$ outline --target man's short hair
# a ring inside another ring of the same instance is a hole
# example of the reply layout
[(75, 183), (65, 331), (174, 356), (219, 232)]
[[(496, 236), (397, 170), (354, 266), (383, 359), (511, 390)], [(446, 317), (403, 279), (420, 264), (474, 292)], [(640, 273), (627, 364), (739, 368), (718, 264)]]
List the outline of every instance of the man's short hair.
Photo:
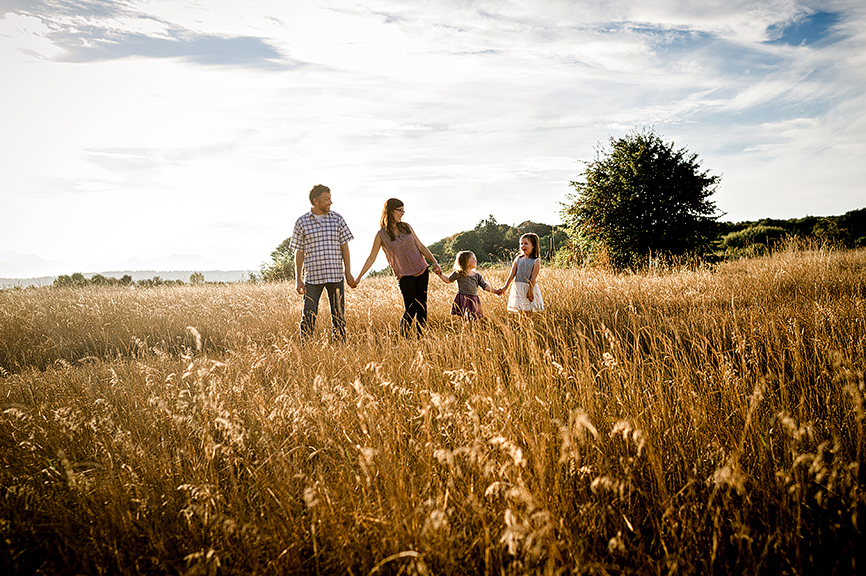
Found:
[(309, 194), (309, 199), (311, 204), (314, 204), (314, 200), (320, 196), (325, 193), (330, 193), (331, 191), (329, 187), (320, 184), (316, 184), (311, 190)]

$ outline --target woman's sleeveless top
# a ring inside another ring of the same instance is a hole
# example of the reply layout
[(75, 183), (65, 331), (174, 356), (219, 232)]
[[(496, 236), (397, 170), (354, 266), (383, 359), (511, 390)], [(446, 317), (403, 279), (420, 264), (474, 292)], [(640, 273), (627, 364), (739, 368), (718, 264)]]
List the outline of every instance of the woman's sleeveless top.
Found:
[(400, 234), (392, 241), (385, 229), (380, 229), (378, 233), (390, 267), (398, 279), (404, 276), (415, 276), (422, 273), (428, 265), (426, 260), (418, 248), (412, 234)]

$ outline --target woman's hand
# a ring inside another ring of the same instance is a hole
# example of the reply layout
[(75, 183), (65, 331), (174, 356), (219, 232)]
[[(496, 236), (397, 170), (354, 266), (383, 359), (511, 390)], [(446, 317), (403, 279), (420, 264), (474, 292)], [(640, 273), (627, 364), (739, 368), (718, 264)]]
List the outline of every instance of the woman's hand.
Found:
[(534, 302), (534, 292), (533, 287), (530, 283), (530, 285), (527, 292), (527, 297), (530, 302)]

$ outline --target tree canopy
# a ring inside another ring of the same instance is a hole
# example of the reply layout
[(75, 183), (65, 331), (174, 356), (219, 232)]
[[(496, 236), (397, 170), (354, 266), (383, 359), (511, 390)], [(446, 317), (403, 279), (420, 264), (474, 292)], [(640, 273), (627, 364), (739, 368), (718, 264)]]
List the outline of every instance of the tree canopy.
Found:
[(697, 155), (683, 148), (676, 149), (673, 143), (666, 143), (654, 129), (632, 130), (626, 136), (615, 139), (611, 137), (609, 150), (598, 147), (595, 160), (587, 164), (582, 181), (571, 182), (577, 194), (569, 194), (561, 214), (574, 246), (587, 256), (606, 260), (617, 269), (638, 265), (652, 253), (677, 254), (706, 251), (717, 237), (715, 206), (709, 199), (720, 179), (702, 170)]
[(295, 279), (294, 254), (294, 250), (290, 248), (291, 237), (284, 240), (275, 250), (271, 252), (271, 262), (262, 264), (260, 271), (261, 271), (262, 280), (269, 282), (287, 281)]
[(448, 267), (459, 251), (470, 250), (475, 253), (479, 263), (504, 262), (510, 261), (516, 254), (520, 235), (531, 231), (539, 236), (541, 256), (543, 260), (552, 261), (554, 254), (566, 243), (566, 235), (564, 231), (549, 225), (527, 221), (515, 226), (498, 223), (492, 214), (486, 219), (482, 220), (471, 230), (460, 232), (431, 244), (429, 248), (443, 266)]

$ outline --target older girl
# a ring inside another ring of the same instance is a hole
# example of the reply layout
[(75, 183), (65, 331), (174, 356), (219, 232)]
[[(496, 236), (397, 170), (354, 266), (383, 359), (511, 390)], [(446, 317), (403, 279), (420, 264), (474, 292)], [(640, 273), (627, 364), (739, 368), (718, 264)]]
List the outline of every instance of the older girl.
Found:
[(537, 283), (537, 279), (540, 269), (539, 239), (535, 233), (528, 233), (520, 236), (519, 245), (520, 254), (514, 259), (510, 273), (505, 285), (499, 290), (505, 292), (511, 285), (511, 291), (508, 298), (507, 309), (512, 312), (527, 312), (540, 311), (544, 309), (544, 305), (540, 289)]

